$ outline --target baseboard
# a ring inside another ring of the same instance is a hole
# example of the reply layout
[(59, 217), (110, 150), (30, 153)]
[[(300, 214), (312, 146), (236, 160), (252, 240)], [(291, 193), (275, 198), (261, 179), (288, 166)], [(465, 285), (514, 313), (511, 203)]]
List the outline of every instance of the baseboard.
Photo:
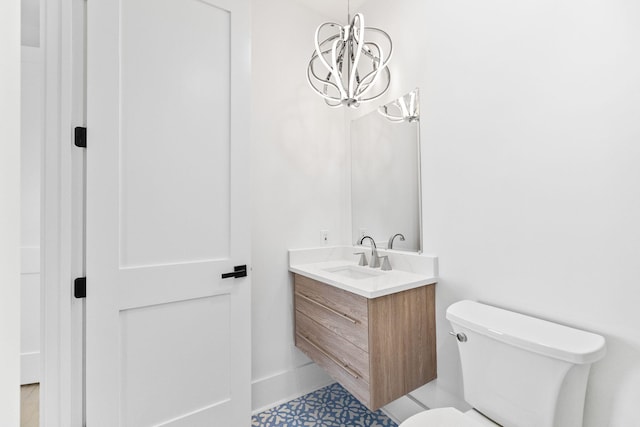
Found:
[(40, 352), (34, 352), (32, 353), (25, 353), (21, 354), (20, 362), (21, 364), (20, 370), (21, 370), (21, 385), (31, 384), (40, 382)]
[(432, 408), (453, 407), (464, 412), (472, 408), (462, 398), (450, 392), (443, 388), (438, 386), (438, 381), (437, 379), (411, 392), (409, 396), (418, 403), (428, 408)]
[(410, 395), (406, 395), (384, 406), (382, 410), (386, 415), (399, 425), (411, 416), (429, 409), (420, 402), (419, 402)]
[(390, 403), (382, 408), (383, 412), (399, 425), (410, 417), (418, 413), (432, 408), (453, 407), (464, 412), (470, 409), (470, 406), (461, 398), (437, 386), (437, 380), (436, 380)]
[(324, 370), (314, 363), (312, 362), (291, 370), (285, 371), (263, 378), (252, 381), (252, 407), (253, 415), (316, 390), (332, 383), (336, 382), (328, 376)]

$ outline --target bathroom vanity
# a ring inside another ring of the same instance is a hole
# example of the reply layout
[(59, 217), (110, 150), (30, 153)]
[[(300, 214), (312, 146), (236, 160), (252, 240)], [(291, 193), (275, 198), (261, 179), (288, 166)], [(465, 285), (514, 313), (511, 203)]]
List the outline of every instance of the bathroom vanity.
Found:
[[(375, 410), (436, 378), (435, 300), (435, 284), (437, 280), (437, 258), (422, 253), (422, 219), (418, 88), (408, 94), (352, 121), (350, 127), (351, 157), (351, 241), (361, 245), (365, 239), (372, 245), (373, 251), (367, 246), (346, 246), (324, 247), (289, 251), (289, 267), (294, 279), (295, 345), (371, 410)], [(368, 254), (370, 267), (357, 255), (364, 252)], [(384, 262), (373, 257), (376, 249)]]
[(397, 266), (404, 266), (405, 270), (382, 271), (355, 265), (352, 246), (298, 251), (290, 251), (290, 269), (294, 275), (295, 342), (297, 347), (324, 369), (337, 381), (371, 410), (375, 410), (436, 378), (435, 304), (436, 258), (415, 254), (386, 253)]

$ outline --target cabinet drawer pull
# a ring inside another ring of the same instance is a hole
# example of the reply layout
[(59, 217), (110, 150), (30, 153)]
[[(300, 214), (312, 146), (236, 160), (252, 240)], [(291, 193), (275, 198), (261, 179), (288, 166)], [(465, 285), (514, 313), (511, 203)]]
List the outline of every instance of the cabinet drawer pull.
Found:
[(297, 337), (301, 338), (308, 343), (317, 350), (336, 364), (340, 367), (350, 375), (356, 379), (360, 379), (360, 375), (352, 369), (347, 366), (341, 362), (335, 357), (318, 345), (305, 336), (299, 333), (296, 333)]
[(358, 321), (349, 316), (348, 316), (337, 311), (301, 293), (297, 292), (294, 294), (307, 301), (319, 306), (332, 313), (338, 316), (355, 324), (359, 322)]

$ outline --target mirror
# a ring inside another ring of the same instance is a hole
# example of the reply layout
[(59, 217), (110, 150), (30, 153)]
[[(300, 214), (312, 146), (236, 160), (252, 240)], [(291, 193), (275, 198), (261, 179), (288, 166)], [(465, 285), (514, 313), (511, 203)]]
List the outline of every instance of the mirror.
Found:
[(358, 243), (362, 235), (368, 235), (374, 238), (379, 247), (388, 248), (389, 239), (398, 233), (402, 234), (404, 241), (398, 235), (394, 240), (392, 249), (418, 252), (422, 250), (419, 119), (419, 94), (418, 89), (355, 120), (351, 124), (351, 170), (352, 242)]

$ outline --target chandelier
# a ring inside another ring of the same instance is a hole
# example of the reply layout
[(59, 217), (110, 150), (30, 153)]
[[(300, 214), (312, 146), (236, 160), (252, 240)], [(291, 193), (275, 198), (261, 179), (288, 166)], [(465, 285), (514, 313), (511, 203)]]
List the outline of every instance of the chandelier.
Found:
[(390, 83), (390, 73), (387, 66), (391, 57), (393, 48), (390, 36), (384, 31), (377, 28), (365, 27), (363, 14), (357, 13), (351, 20), (348, 12), (348, 23), (345, 27), (333, 22), (324, 22), (315, 31), (315, 48), (307, 69), (308, 82), (316, 93), (323, 97), (328, 106), (334, 108), (343, 105), (356, 108), (363, 102), (371, 101), (380, 97), (388, 90)]

